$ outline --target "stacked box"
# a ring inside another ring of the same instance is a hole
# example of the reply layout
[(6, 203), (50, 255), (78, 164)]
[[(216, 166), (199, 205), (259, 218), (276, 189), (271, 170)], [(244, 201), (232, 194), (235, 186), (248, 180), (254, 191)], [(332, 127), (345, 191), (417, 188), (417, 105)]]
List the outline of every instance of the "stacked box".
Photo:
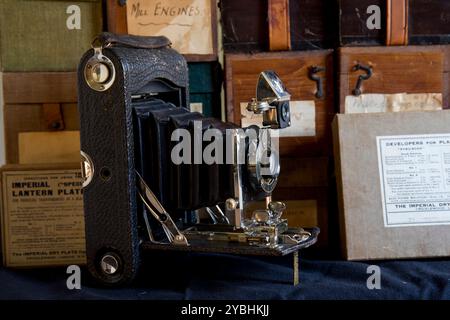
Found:
[[(256, 94), (256, 85), (260, 72), (273, 69), (279, 76), (291, 95), (290, 109), (291, 113), (291, 127), (279, 131), (280, 137), (279, 143), (281, 160), (281, 171), (278, 183), (273, 194), (273, 199), (285, 202), (288, 206), (284, 216), (292, 227), (310, 227), (319, 226), (321, 230), (318, 243), (320, 248), (329, 248), (330, 241), (328, 223), (330, 214), (334, 212), (330, 192), (330, 170), (332, 150), (331, 137), (331, 122), (335, 113), (334, 102), (334, 77), (333, 50), (316, 50), (333, 46), (333, 34), (332, 20), (328, 19), (333, 12), (333, 6), (323, 1), (289, 1), (283, 0), (251, 1), (253, 5), (243, 7), (239, 1), (227, 0), (221, 2), (226, 75), (226, 106), (227, 120), (243, 127), (254, 125), (262, 126), (262, 115), (256, 115), (246, 110), (247, 105)], [(250, 206), (248, 214), (250, 215), (255, 206)], [(257, 206), (264, 207), (264, 203), (259, 203)]]
[[(444, 46), (393, 46), (389, 47), (371, 47), (339, 48), (339, 86), (340, 96), (339, 100), (341, 113), (399, 112), (404, 111), (440, 110), (448, 107), (449, 91), (449, 71), (450, 47)], [(360, 77), (366, 77), (361, 82)]]
[[(434, 194), (439, 198), (439, 190), (430, 191), (429, 187), (439, 185), (434, 179), (431, 185), (427, 173), (440, 174), (434, 169), (423, 169), (420, 159), (425, 159), (432, 166), (433, 151), (422, 148), (408, 148), (408, 143), (434, 143), (433, 138), (443, 142), (450, 129), (441, 121), (449, 116), (446, 110), (449, 106), (449, 73), (450, 45), (450, 30), (447, 23), (450, 7), (449, 2), (436, 0), (398, 0), (364, 1), (340, 0), (339, 37), (340, 47), (338, 53), (339, 114), (334, 123), (334, 142), (340, 215), (341, 240), (344, 256), (350, 259), (371, 259), (404, 258), (448, 255), (448, 248), (433, 249), (443, 239), (441, 233), (445, 228), (441, 226), (433, 227), (431, 222), (436, 215), (445, 216), (445, 207), (440, 214), (432, 209), (422, 212), (414, 203), (432, 202), (426, 195)], [(412, 237), (413, 233), (423, 231), (433, 235), (425, 243)], [(443, 134), (440, 138), (426, 135), (433, 133)], [(436, 154), (442, 151), (435, 147)]]
[(342, 250), (345, 257), (350, 260), (362, 260), (441, 257), (450, 255), (450, 211), (448, 174), (449, 170), (450, 132), (450, 110), (435, 111), (355, 114), (339, 114), (333, 122), (340, 215)]
[[(78, 121), (76, 113), (76, 77), (74, 72), (77, 68), (80, 57), (89, 48), (94, 37), (102, 31), (102, 5), (100, 0), (68, 1), (5, 0), (0, 3), (0, 66), (4, 73), (2, 77), (4, 96), (3, 116), (5, 121), (6, 163), (54, 163), (59, 161), (74, 162), (73, 155), (67, 157), (67, 153), (75, 154), (77, 146), (73, 143), (76, 139), (76, 133), (69, 134), (60, 132), (66, 130), (71, 131), (78, 130)], [(32, 143), (33, 149), (26, 144), (39, 137), (25, 134), (25, 132), (44, 131), (53, 133), (40, 136), (39, 138), (59, 142), (60, 144), (48, 144), (56, 149), (64, 144), (66, 156), (56, 155), (43, 149), (47, 144)], [(23, 155), (32, 149), (36, 150), (34, 154)], [(40, 154), (43, 157), (39, 160), (35, 156)], [(19, 151), (22, 147), (22, 159)], [(43, 148), (40, 153), (38, 146)], [(68, 138), (67, 143), (62, 143)]]
[[(80, 157), (76, 75), (75, 71), (83, 53), (90, 48), (92, 41), (103, 29), (101, 0), (79, 0), (75, 1), (51, 0), (1, 0), (0, 5), (0, 63), (3, 98), (1, 105), (5, 160), (7, 164), (3, 169), (2, 227), (1, 231), (4, 247), (6, 265), (20, 267), (80, 263), (84, 262), (84, 238), (82, 212), (82, 201), (80, 193), (80, 170), (78, 165)], [(73, 185), (78, 195), (69, 201), (61, 194), (56, 194), (60, 188), (52, 184), (56, 180)], [(30, 182), (37, 179), (47, 192), (55, 193), (49, 198), (33, 191), (34, 185)], [(27, 217), (27, 228), (15, 225), (19, 221), (16, 216)], [(19, 184), (26, 187), (18, 193), (14, 189)], [(20, 245), (20, 241), (27, 241), (28, 249)], [(66, 243), (66, 250), (56, 243)], [(21, 180), (18, 184), (9, 178)], [(41, 241), (48, 233), (45, 244)], [(77, 248), (70, 245), (72, 239)], [(37, 205), (28, 206), (30, 202)], [(64, 210), (57, 209), (66, 206)]]
[[(312, 50), (333, 48), (337, 34), (335, 26), (337, 7), (335, 2), (324, 0), (293, 0), (289, 1), (267, 0), (247, 0), (245, 7), (240, 0), (221, 0), (220, 5), (222, 21), (223, 45), (225, 52), (248, 52), (273, 50), (270, 41), (278, 41), (271, 38), (286, 38), (291, 50)], [(287, 31), (284, 35), (276, 34), (270, 35), (275, 28)], [(283, 17), (278, 17), (270, 12), (285, 12)], [(271, 11), (270, 6), (276, 10)]]
[[(450, 42), (450, 30), (446, 22), (450, 13), (450, 4), (444, 1), (434, 0), (404, 0), (362, 1), (340, 0), (340, 44), (347, 47), (339, 49), (339, 111), (343, 113), (436, 110), (447, 108), (450, 82), (449, 76), (450, 46), (442, 45)], [(437, 44), (430, 46), (405, 46), (409, 44)]]
[(191, 111), (197, 111), (202, 113), (206, 116), (220, 118), (221, 116), (221, 100), (222, 76), (222, 70), (220, 64), (217, 62), (192, 62), (188, 64), (189, 72), (189, 81), (190, 99)]
[(3, 73), (4, 95), (4, 112), (6, 163), (11, 164), (21, 164), (56, 163), (67, 162), (71, 163), (79, 161), (79, 123), (77, 107), (76, 72), (33, 72), (31, 73)]
[[(329, 50), (322, 51), (299, 51), (250, 54), (226, 54), (227, 120), (246, 127), (252, 124), (262, 124), (262, 115), (256, 116), (246, 110), (247, 105), (256, 94), (256, 84), (259, 74), (265, 70), (275, 70), (291, 94), (291, 127), (280, 131), (280, 148), (281, 156), (291, 157), (304, 156), (325, 156), (331, 154), (331, 130), (330, 126), (334, 113), (333, 76), (333, 51)], [(314, 73), (320, 80), (321, 87), (311, 78), (314, 68), (321, 71)]]
[(56, 266), (76, 264), (85, 264), (85, 242), (83, 205), (81, 185), (82, 181), (78, 163), (71, 164), (31, 165), (7, 165), (2, 167), (0, 171), (0, 182), (2, 195), (0, 213), (1, 238), (3, 253), (3, 262), (5, 266), (15, 267)]
[(450, 17), (450, 2), (439, 0), (339, 0), (339, 45), (344, 46), (400, 45), (421, 45), (444, 44), (450, 43), (450, 26), (448, 22)]

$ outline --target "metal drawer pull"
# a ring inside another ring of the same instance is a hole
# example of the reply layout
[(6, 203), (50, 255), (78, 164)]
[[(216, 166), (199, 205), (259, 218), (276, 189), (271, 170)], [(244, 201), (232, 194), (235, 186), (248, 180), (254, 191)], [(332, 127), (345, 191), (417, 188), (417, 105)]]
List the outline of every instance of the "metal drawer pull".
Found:
[(362, 70), (366, 72), (366, 74), (361, 74), (358, 78), (355, 89), (353, 91), (354, 96), (358, 96), (362, 94), (361, 88), (363, 81), (370, 79), (373, 73), (372, 67), (370, 66), (363, 65), (358, 63), (352, 69), (352, 71), (355, 71)]

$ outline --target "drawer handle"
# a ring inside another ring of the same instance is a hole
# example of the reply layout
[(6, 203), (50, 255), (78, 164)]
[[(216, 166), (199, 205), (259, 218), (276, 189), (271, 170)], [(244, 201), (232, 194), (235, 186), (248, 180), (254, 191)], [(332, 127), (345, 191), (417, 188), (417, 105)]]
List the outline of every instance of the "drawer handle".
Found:
[(317, 73), (325, 71), (325, 68), (323, 67), (317, 66), (313, 66), (309, 68), (309, 78), (312, 80), (316, 82), (317, 90), (315, 94), (316, 98), (321, 99), (322, 99), (324, 95), (323, 90), (323, 80)]
[(355, 88), (353, 91), (353, 93), (356, 97), (362, 94), (361, 88), (363, 81), (370, 79), (373, 73), (372, 67), (370, 66), (363, 65), (358, 63), (352, 69), (352, 71), (356, 71), (361, 70), (365, 72), (365, 74), (361, 74), (358, 78)]

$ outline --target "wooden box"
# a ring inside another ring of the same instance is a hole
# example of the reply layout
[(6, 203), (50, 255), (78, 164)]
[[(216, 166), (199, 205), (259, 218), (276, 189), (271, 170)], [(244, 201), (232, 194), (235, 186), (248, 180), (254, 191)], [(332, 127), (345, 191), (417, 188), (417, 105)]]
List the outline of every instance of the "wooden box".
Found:
[(109, 0), (107, 3), (107, 19), (108, 31), (120, 34), (129, 34), (151, 36), (163, 35), (167, 37), (171, 40), (173, 48), (183, 54), (188, 61), (212, 61), (217, 59), (217, 18), (216, 11), (217, 9), (216, 0), (164, 0), (160, 1), (150, 0)]
[(331, 249), (334, 245), (329, 241), (333, 238), (329, 233), (333, 231), (333, 227), (329, 222), (334, 220), (332, 216), (336, 211), (333, 207), (333, 199), (330, 186), (331, 172), (330, 168), (331, 162), (329, 157), (311, 157), (307, 158), (281, 158), (281, 171), (278, 184), (273, 194), (273, 199), (277, 201), (282, 201), (286, 203), (287, 207), (283, 217), (288, 219), (289, 226), (296, 227), (320, 227), (320, 233), (317, 245), (319, 249)]
[(4, 165), (5, 163), (5, 146), (4, 131), (3, 110), (4, 106), (3, 87), (3, 75), (1, 71), (0, 74), (0, 165)]
[(2, 243), (4, 265), (10, 267), (29, 267), (85, 264), (85, 242), (83, 204), (81, 185), (81, 171), (78, 164), (55, 164), (53, 165), (9, 165), (2, 167), (0, 171), (1, 187), (1, 225), (0, 232)]
[(335, 25), (337, 14), (336, 2), (324, 0), (246, 0), (244, 5), (240, 0), (220, 0), (224, 52), (246, 52), (276, 50), (288, 50), (319, 49), (332, 48), (337, 36)]
[(339, 39), (342, 46), (399, 45), (416, 45), (445, 44), (450, 43), (450, 2), (439, 0), (339, 0), (339, 28), (340, 32)]
[(7, 72), (40, 71), (75, 71), (79, 61), (84, 52), (89, 49), (92, 41), (96, 35), (102, 31), (102, 6), (99, 0), (58, 1), (2, 0), (0, 4), (0, 63), (1, 69)]
[[(283, 201), (286, 205), (286, 210), (281, 217), (288, 220), (289, 227), (301, 227), (305, 228), (320, 227), (320, 232), (318, 242), (316, 247), (322, 249), (329, 248), (333, 245), (330, 243), (329, 222), (334, 217), (329, 217), (330, 213), (336, 212), (332, 206), (333, 204), (330, 186), (330, 160), (326, 157), (319, 157), (317, 158), (285, 158), (281, 159), (281, 171), (277, 185), (272, 196), (273, 201)], [(245, 214), (249, 219), (253, 211), (257, 209), (264, 209), (266, 205), (265, 201), (251, 202), (245, 209)]]
[(450, 67), (449, 62), (450, 55), (449, 46), (409, 46), (395, 47), (368, 47), (340, 48), (338, 52), (339, 58), (339, 73), (340, 113), (347, 113), (432, 110), (447, 108), (449, 103), (449, 71)]
[(202, 113), (206, 116), (220, 118), (221, 116), (221, 99), (222, 77), (223, 73), (220, 64), (216, 61), (212, 62), (192, 62), (188, 63), (189, 73), (189, 87), (191, 111), (197, 111)]
[(5, 138), (6, 162), (26, 164), (72, 162), (79, 162), (79, 126), (76, 89), (76, 73), (67, 72), (41, 73), (3, 73), (4, 102), (3, 111), (5, 130)]
[(361, 114), (338, 114), (333, 124), (333, 129), (341, 224), (343, 252), (347, 259), (356, 260), (389, 259), (450, 256), (450, 186), (448, 176), (450, 170), (448, 158), (450, 153), (450, 110), (438, 111)]
[[(283, 157), (294, 157), (325, 156), (331, 154), (331, 122), (334, 115), (333, 80), (333, 51), (329, 50), (317, 51), (302, 51), (249, 54), (226, 54), (226, 102), (227, 120), (243, 126), (262, 123), (261, 118), (246, 111), (246, 105), (256, 94), (256, 85), (260, 72), (267, 70), (273, 70), (280, 76), (291, 96), (291, 127), (280, 131), (280, 152)], [(320, 96), (317, 82), (312, 79), (312, 75), (317, 76), (321, 81), (323, 89)], [(313, 74), (315, 66), (320, 71)]]
[[(256, 85), (260, 72), (267, 70), (274, 70), (280, 77), (291, 95), (291, 128), (280, 130), (281, 171), (278, 183), (273, 195), (273, 199), (286, 202), (288, 206), (285, 216), (292, 225), (305, 227), (319, 226), (321, 230), (319, 245), (322, 249), (328, 246), (329, 234), (328, 217), (332, 207), (332, 201), (330, 201), (329, 175), (330, 156), (332, 152), (331, 139), (331, 122), (334, 115), (333, 82), (333, 53), (330, 49), (322, 51), (299, 51), (250, 54), (226, 54), (225, 60), (226, 78), (226, 94), (227, 120), (235, 123), (244, 127), (254, 124), (262, 124), (261, 116), (256, 116), (246, 111), (247, 104), (256, 94)], [(323, 88), (322, 95), (318, 94), (317, 82), (311, 80), (311, 69), (315, 67), (324, 68), (316, 74), (321, 80)]]

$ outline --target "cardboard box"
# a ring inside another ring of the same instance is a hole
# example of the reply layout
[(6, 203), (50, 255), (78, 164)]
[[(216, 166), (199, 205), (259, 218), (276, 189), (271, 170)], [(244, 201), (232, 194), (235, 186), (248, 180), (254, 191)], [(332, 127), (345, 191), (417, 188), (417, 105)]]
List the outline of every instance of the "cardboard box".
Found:
[(450, 256), (450, 111), (431, 111), (423, 112), (356, 114), (338, 114), (333, 123), (333, 130), (340, 213), (340, 224), (343, 250), (347, 259), (352, 260), (409, 258)]
[(77, 164), (65, 165), (7, 165), (1, 168), (1, 188), (2, 192), (1, 211), (1, 233), (4, 265), (10, 267), (22, 267), (55, 266), (85, 263), (85, 242), (81, 171)]

